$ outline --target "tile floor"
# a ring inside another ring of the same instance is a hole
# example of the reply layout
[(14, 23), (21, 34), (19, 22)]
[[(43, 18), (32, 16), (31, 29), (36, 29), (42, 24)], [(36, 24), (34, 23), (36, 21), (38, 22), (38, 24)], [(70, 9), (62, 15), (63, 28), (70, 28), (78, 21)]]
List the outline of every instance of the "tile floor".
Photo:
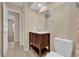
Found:
[(33, 49), (30, 50), (26, 52), (24, 50), (21, 46), (20, 48), (19, 42), (15, 42), (14, 44), (14, 42), (10, 42), (9, 45), (8, 49), (6, 53), (5, 57), (38, 57), (37, 52), (36, 54), (34, 50), (33, 52)]
[[(4, 57), (39, 57), (37, 53), (32, 49), (26, 52), (24, 51), (22, 47), (20, 47), (19, 42), (15, 42), (14, 44), (14, 42), (10, 42), (9, 45), (8, 49), (6, 53), (6, 56)], [(44, 57), (46, 55), (41, 56)]]
[[(9, 46), (5, 57), (39, 57), (37, 53), (32, 49), (26, 52), (24, 50), (21, 46), (20, 48), (19, 42), (14, 42), (16, 43), (11, 42), (10, 44), (9, 42)], [(79, 45), (78, 47), (79, 44), (77, 44), (77, 46), (75, 54), (76, 57), (79, 57)], [(46, 57), (44, 56), (46, 55), (42, 56), (42, 57)]]
[(10, 42), (9, 45), (7, 53), (6, 51), (6, 56), (4, 57), (26, 57), (26, 52), (22, 49), (24, 48), (20, 47), (19, 42), (15, 42), (14, 44), (14, 42)]

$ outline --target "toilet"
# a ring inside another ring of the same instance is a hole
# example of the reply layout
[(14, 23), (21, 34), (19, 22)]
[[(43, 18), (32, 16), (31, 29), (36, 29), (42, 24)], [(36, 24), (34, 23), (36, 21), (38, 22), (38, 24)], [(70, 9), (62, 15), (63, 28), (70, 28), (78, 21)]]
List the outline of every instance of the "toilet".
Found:
[(73, 40), (64, 39), (60, 38), (54, 38), (54, 50), (56, 51), (50, 51), (52, 52), (48, 53), (46, 57), (71, 57), (73, 53)]

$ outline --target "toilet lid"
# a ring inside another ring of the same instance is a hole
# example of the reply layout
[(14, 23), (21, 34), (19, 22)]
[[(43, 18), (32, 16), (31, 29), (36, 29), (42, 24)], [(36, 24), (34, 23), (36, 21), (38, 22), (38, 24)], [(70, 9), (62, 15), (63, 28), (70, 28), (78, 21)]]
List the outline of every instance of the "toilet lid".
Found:
[(57, 53), (52, 51), (53, 52), (48, 53), (46, 57), (65, 57)]

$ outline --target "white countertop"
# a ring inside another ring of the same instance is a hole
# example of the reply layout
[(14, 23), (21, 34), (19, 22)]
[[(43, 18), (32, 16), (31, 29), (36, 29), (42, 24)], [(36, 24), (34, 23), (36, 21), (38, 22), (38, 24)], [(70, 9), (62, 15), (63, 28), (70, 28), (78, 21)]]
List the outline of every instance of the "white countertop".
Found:
[(40, 34), (51, 33), (48, 31), (29, 31), (35, 33)]

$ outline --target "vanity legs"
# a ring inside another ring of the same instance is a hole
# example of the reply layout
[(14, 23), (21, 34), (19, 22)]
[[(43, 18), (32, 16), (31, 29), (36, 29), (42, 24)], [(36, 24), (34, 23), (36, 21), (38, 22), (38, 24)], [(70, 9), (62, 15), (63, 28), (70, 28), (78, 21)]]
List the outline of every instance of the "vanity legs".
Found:
[(48, 46), (48, 52), (50, 52), (50, 46)]
[[(50, 52), (50, 40), (48, 40), (48, 52)], [(50, 39), (50, 33), (48, 36), (48, 39)]]
[(41, 58), (41, 50), (39, 50), (39, 55)]

